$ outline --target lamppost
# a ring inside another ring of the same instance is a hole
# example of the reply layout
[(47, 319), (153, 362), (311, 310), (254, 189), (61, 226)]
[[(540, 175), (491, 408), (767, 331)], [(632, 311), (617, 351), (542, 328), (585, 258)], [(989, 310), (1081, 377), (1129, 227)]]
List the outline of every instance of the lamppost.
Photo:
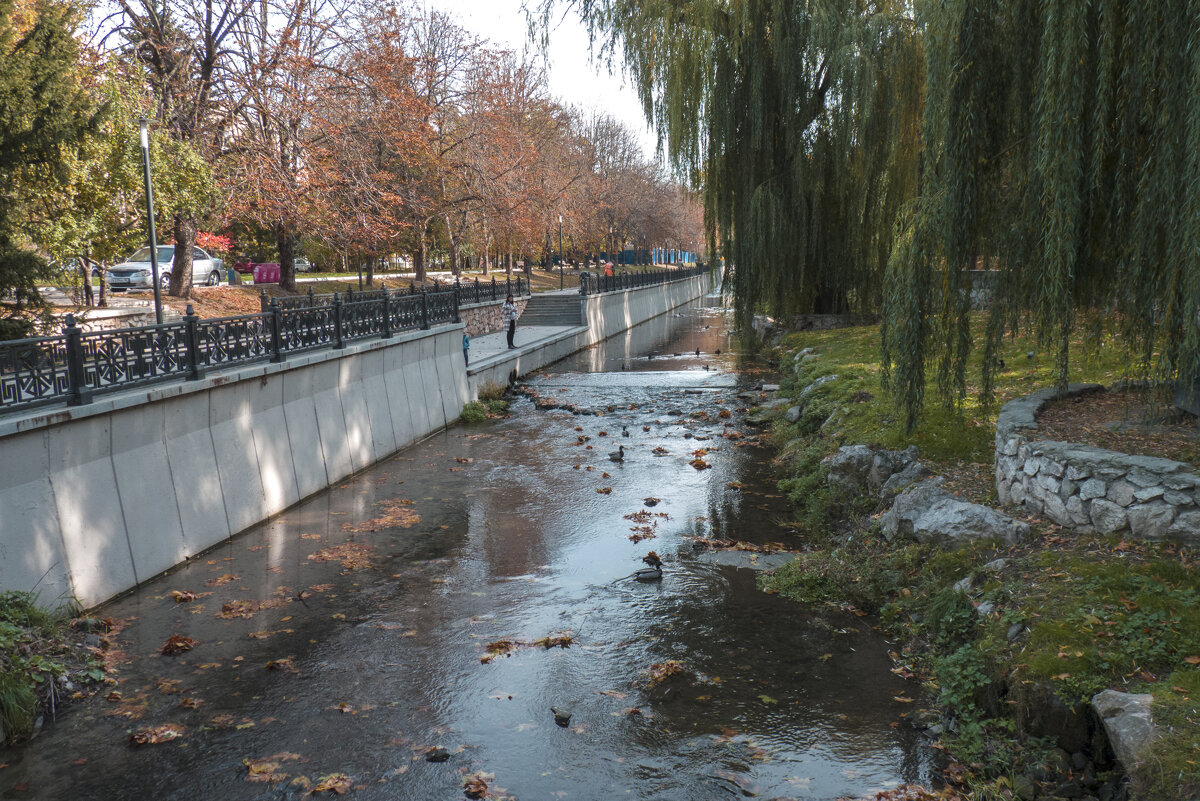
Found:
[(161, 325), (163, 321), (161, 290), (158, 261), (150, 166), (149, 147), (149, 130), (150, 120), (145, 118), (138, 119), (143, 165), (146, 209), (147, 213), (155, 313), (156, 323)]
[(564, 289), (564, 258), (562, 240), (562, 216), (560, 212), (558, 215), (558, 252), (560, 264), (560, 290)]

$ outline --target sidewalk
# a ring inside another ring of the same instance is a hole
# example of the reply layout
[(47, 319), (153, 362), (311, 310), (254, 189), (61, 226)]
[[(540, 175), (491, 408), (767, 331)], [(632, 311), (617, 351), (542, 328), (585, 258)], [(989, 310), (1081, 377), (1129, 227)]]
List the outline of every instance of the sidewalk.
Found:
[(510, 356), (518, 356), (562, 334), (578, 329), (586, 329), (586, 326), (522, 326), (518, 320), (514, 341), (516, 348), (508, 351), (505, 331), (496, 332), (471, 338), (469, 355), (468, 372), (486, 366)]

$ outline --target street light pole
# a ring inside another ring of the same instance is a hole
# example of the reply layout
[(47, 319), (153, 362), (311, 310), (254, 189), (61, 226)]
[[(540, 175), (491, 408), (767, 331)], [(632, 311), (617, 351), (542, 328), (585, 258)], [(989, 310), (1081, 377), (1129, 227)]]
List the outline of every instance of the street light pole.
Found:
[(562, 241), (562, 215), (558, 214), (558, 252), (560, 263), (560, 290), (564, 289), (564, 257)]
[(163, 321), (161, 290), (157, 252), (157, 248), (149, 153), (149, 128), (150, 120), (141, 117), (138, 121), (143, 162), (145, 197), (148, 225), (148, 229), (156, 323), (161, 325)]

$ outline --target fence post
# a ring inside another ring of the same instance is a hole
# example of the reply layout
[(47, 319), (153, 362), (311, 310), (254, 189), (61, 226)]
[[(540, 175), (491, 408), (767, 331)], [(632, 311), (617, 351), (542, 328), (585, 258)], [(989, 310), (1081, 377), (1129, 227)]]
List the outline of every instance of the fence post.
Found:
[(67, 372), (69, 392), (68, 401), (69, 405), (83, 405), (92, 402), (92, 389), (86, 385), (81, 337), (82, 333), (81, 329), (77, 327), (75, 318), (73, 314), (67, 314), (65, 318), (66, 325), (64, 332), (66, 340), (67, 362)]
[(383, 294), (382, 302), (383, 310), (383, 332), (380, 336), (385, 339), (392, 337), (392, 323), (390, 309), (390, 294), (386, 287), (386, 283), (381, 280), (381, 287)]
[(260, 309), (261, 313), (267, 313), (269, 304), (265, 287), (260, 287)]
[(334, 327), (334, 340), (333, 349), (344, 349), (344, 344), (342, 332), (342, 303), (340, 293), (334, 291), (333, 295)]
[(460, 281), (456, 276), (454, 283), (453, 298), (454, 296), (454, 316), (455, 322), (461, 322), (460, 314), (461, 296), (461, 288)]
[(423, 285), (420, 292), (421, 298), (421, 329), (426, 330), (430, 328), (428, 301), (428, 296)]
[(315, 298), (313, 288), (310, 284), (307, 290), (308, 306), (311, 308), (315, 306)]
[(284, 358), (283, 354), (281, 324), (281, 309), (277, 300), (272, 298), (269, 308), (270, 314), (270, 327), (272, 354), (270, 361), (275, 362), (282, 362)]
[(586, 272), (581, 272), (579, 276), (580, 282), (580, 290), (579, 292), (581, 296), (585, 296), (588, 294), (587, 285), (589, 274)]
[(184, 318), (185, 328), (185, 338), (186, 356), (188, 371), (187, 380), (198, 380), (204, 377), (204, 371), (201, 365), (199, 346), (198, 318), (194, 313), (193, 306), (189, 303), (186, 308), (186, 314)]
[(493, 301), (497, 299), (496, 294), (496, 280), (494, 274), (491, 278), (491, 298)]

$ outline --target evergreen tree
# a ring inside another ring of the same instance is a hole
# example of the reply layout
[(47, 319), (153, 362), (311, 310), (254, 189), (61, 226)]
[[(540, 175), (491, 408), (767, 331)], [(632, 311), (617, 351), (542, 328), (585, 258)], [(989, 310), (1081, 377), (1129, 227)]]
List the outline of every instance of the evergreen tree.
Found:
[(78, 46), (72, 34), (77, 12), (73, 6), (48, 0), (38, 0), (19, 7), (14, 0), (0, 0), (0, 297), (14, 299), (0, 306), (0, 339), (27, 335), (32, 329), (30, 312), (45, 308), (37, 289), (37, 281), (46, 277), (47, 260), (34, 250), (28, 235), (26, 206), (31, 189), (67, 180), (61, 156), (77, 146), (96, 128), (100, 111), (79, 84), (77, 70)]

